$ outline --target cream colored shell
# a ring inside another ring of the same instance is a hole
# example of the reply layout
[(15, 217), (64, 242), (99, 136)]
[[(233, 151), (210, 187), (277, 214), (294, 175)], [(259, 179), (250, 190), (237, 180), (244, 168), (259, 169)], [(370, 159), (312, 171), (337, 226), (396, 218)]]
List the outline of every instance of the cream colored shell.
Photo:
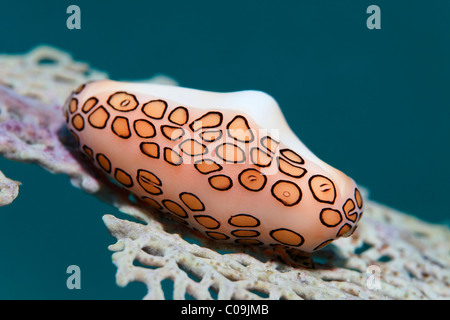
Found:
[(353, 180), (316, 157), (297, 137), (289, 127), (278, 105), (272, 97), (259, 91), (245, 91), (229, 93), (216, 93), (177, 87), (102, 80), (81, 85), (68, 99), (65, 106), (66, 121), (69, 129), (77, 140), (81, 149), (96, 165), (137, 196), (143, 203), (173, 215), (183, 223), (214, 240), (243, 244), (293, 248), (308, 252), (320, 249), (335, 239), (352, 234), (363, 212), (362, 197)]

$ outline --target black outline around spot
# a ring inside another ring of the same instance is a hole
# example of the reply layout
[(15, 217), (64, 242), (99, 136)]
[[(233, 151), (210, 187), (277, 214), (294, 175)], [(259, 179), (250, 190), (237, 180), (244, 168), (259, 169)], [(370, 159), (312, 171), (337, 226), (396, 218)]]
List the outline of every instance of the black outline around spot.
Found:
[[(313, 177), (312, 175), (308, 181), (308, 185), (311, 192), (314, 198), (319, 202), (323, 203), (334, 204), (335, 201), (337, 196), (337, 190), (335, 186), (333, 181), (327, 177), (326, 177), (322, 175), (314, 175)], [(326, 179), (326, 180), (330, 181), (333, 187), (334, 191), (334, 197), (332, 201), (331, 202), (329, 201), (321, 200), (318, 198), (317, 197), (313, 189), (312, 190), (311, 182), (314, 177), (321, 177)]]
[[(215, 160), (209, 159), (204, 158), (200, 160), (197, 160), (194, 164), (194, 166), (198, 172), (204, 175), (207, 175), (214, 172), (220, 171), (224, 168), (219, 164), (214, 161)], [(219, 169), (214, 170), (207, 172), (203, 172), (198, 169), (197, 165), (201, 163), (201, 162), (205, 162), (206, 160), (211, 161), (218, 166), (219, 166)]]
[[(217, 127), (221, 125), (223, 121), (223, 115), (221, 112), (215, 111), (210, 111), (206, 113), (192, 122), (189, 126), (192, 131), (195, 132), (201, 129), (206, 128), (213, 128)], [(201, 127), (196, 130), (193, 129), (195, 122), (200, 121), (202, 121), (200, 120), (210, 114), (218, 114), (220, 118), (220, 120), (218, 124), (217, 125), (209, 126), (203, 126)]]
[[(130, 188), (134, 185), (132, 177), (128, 173), (123, 170), (119, 168), (116, 168), (114, 173), (114, 177), (116, 181), (117, 181), (124, 186)], [(118, 179), (117, 176), (118, 171), (120, 171), (127, 176), (128, 176), (131, 182), (131, 184), (125, 184)]]
[[(127, 139), (131, 137), (131, 132), (129, 123), (128, 118), (120, 116), (116, 116), (112, 122), (111, 125), (111, 129), (114, 134), (119, 137), (123, 139)], [(125, 119), (127, 124), (128, 134), (127, 136), (123, 136), (118, 134), (114, 129), (114, 124), (117, 119), (121, 118), (119, 119)]]
[[(205, 210), (205, 206), (203, 202), (194, 194), (189, 192), (183, 192), (179, 194), (180, 201), (181, 200), (184, 204), (184, 205), (192, 211), (198, 212), (199, 211), (203, 211)], [(202, 209), (193, 209), (183, 200), (182, 195), (186, 195), (184, 194), (190, 195), (194, 197), (201, 203), (202, 207)]]
[[(184, 219), (189, 218), (189, 216), (185, 209), (180, 205), (174, 201), (169, 199), (165, 199), (163, 200), (162, 201), (163, 205), (165, 208), (176, 216)], [(173, 211), (167, 207), (166, 202), (170, 202), (173, 203), (181, 208), (185, 214), (185, 216), (181, 216)]]
[[(343, 220), (342, 213), (338, 210), (330, 208), (325, 208), (323, 209), (322, 209), (319, 215), (319, 218), (322, 224), (323, 225), (327, 227), (333, 228), (340, 224)], [(339, 222), (333, 225), (326, 224), (322, 217), (323, 212), (327, 210), (327, 211), (330, 210), (338, 213), (340, 218)]]
[[(145, 119), (136, 119), (133, 123), (133, 128), (135, 132), (139, 137), (144, 138), (151, 138), (156, 136), (156, 129), (154, 125), (149, 121)], [(152, 127), (154, 132), (153, 135), (149, 136), (144, 136), (140, 135), (140, 134), (136, 128), (136, 123), (140, 121), (141, 122), (145, 122), (151, 126)]]
[[(226, 127), (228, 136), (232, 137), (235, 141), (237, 141), (245, 143), (250, 143), (254, 141), (255, 137), (248, 123), (248, 121), (245, 116), (240, 115), (236, 115), (227, 125)], [(236, 118), (243, 118), (244, 121), (248, 129), (246, 130), (249, 131), (251, 134), (251, 138), (249, 141), (243, 140), (241, 140), (230, 134), (230, 130), (229, 128), (230, 124), (236, 120)]]
[[(260, 236), (260, 232), (256, 230), (248, 229), (238, 229), (231, 231), (231, 234), (236, 237), (241, 238), (249, 238), (249, 239), (251, 238)], [(239, 231), (248, 231), (255, 232), (256, 234), (252, 236), (239, 236), (233, 233), (237, 232)]]
[[(358, 213), (356, 210), (354, 213), (347, 215), (346, 214), (347, 219), (354, 223), (356, 223), (358, 220)], [(354, 221), (352, 217), (355, 216)]]
[[(272, 185), (271, 192), (272, 196), (280, 202), (285, 206), (290, 207), (295, 205), (299, 203), (301, 200), (303, 196), (303, 193), (299, 186), (295, 183), (291, 181), (285, 180), (278, 180), (277, 182)], [(299, 191), (299, 195), (298, 199), (295, 203), (291, 204), (287, 204), (275, 195), (274, 191), (273, 190), (277, 184), (281, 183), (282, 182), (286, 182), (295, 185), (296, 187)]]
[[(246, 159), (245, 152), (244, 150), (237, 145), (229, 142), (225, 143), (224, 143), (217, 145), (217, 147), (215, 149), (215, 153), (218, 158), (226, 162), (227, 163), (244, 163)], [(218, 151), (218, 147), (219, 148), (223, 146), (228, 144), (229, 145), (231, 145), (237, 147), (238, 149), (242, 151), (243, 156), (243, 160), (241, 161), (229, 161), (221, 157)]]
[[(162, 187), (162, 183), (161, 181), (156, 175), (149, 171), (142, 169), (138, 169), (136, 177), (136, 180), (143, 190), (149, 194), (155, 195), (159, 195), (163, 193), (162, 189), (159, 187)], [(144, 177), (146, 181), (142, 180), (146, 183), (152, 186), (160, 191), (159, 193), (154, 193), (150, 192), (142, 185), (141, 180), (142, 176), (141, 172), (144, 172), (149, 173), (156, 178), (159, 183), (155, 183), (151, 181)]]
[[(154, 208), (158, 210), (160, 210), (164, 208), (154, 199), (146, 196), (142, 196), (141, 199), (143, 200), (145, 204)], [(145, 199), (149, 199), (153, 201), (157, 204), (158, 207), (154, 206), (151, 204), (147, 203)]]
[[(355, 200), (355, 202), (359, 209), (362, 209), (363, 205), (364, 201), (363, 203), (363, 198), (361, 192), (357, 189), (359, 188), (355, 188), (354, 194)], [(361, 207), (358, 203), (356, 193), (357, 191), (361, 200)]]
[[(177, 153), (172, 149), (168, 147), (164, 147), (164, 152), (163, 156), (165, 161), (170, 164), (174, 166), (178, 166), (182, 164), (183, 162), (183, 158)], [(175, 153), (179, 158), (179, 163), (175, 163), (168, 161), (166, 155), (166, 151), (169, 151)]]
[[(200, 133), (199, 135), (202, 140), (206, 142), (213, 142), (221, 138), (223, 134), (222, 131), (223, 130), (218, 129), (216, 130), (206, 130)], [(207, 133), (211, 133), (212, 132), (219, 132), (220, 134), (217, 138), (210, 140), (204, 138), (203, 135), (203, 134)]]
[(86, 83), (84, 83), (78, 87), (74, 92), (76, 94), (77, 94), (81, 93), (86, 86)]
[[(220, 228), (221, 224), (218, 220), (213, 217), (209, 215), (194, 215), (194, 218), (197, 222), (199, 224), (203, 227), (211, 230), (215, 230), (219, 228)], [(213, 220), (218, 223), (217, 227), (211, 228), (206, 226), (199, 222), (197, 218), (200, 218), (203, 217), (209, 218)]]
[[(227, 175), (219, 174), (220, 175), (215, 175), (208, 178), (208, 181), (211, 187), (216, 190), (221, 191), (226, 191), (232, 188), (233, 187), (233, 183), (232, 179), (228, 176)], [(212, 179), (216, 177), (225, 177), (229, 179), (230, 183), (229, 187), (225, 189), (220, 189), (213, 186), (211, 182), (211, 178)]]
[[(80, 113), (78, 113), (74, 115), (71, 120), (71, 123), (74, 129), (80, 132), (85, 128), (85, 119), (83, 117)], [(74, 120), (77, 116), (80, 117), (81, 117), (82, 121), (82, 126), (79, 130), (76, 126), (75, 127)]]
[[(180, 138), (184, 136), (185, 132), (186, 131), (182, 128), (177, 126), (165, 125), (161, 125), (160, 128), (160, 130), (163, 136), (169, 140), (172, 141), (176, 141), (180, 139)], [(168, 136), (164, 130), (165, 128), (176, 129), (180, 129), (182, 130), (182, 134), (175, 139), (172, 139), (169, 135)]]
[[(231, 238), (227, 235), (223, 233), (214, 231), (205, 231), (206, 235), (207, 235), (212, 239), (218, 241), (222, 241), (230, 239)], [(216, 234), (220, 234), (226, 237), (225, 239), (220, 239), (214, 238), (214, 237), (210, 235), (210, 233), (213, 234), (213, 233)]]
[[(157, 183), (155, 183), (151, 181), (148, 183), (155, 184), (158, 186), (162, 187), (162, 183), (158, 176), (157, 176), (153, 173), (149, 171), (142, 169), (138, 169), (137, 174), (136, 180), (139, 181), (139, 177), (142, 176), (141, 172), (148, 173), (155, 177), (157, 181)], [(148, 180), (147, 177), (146, 180)]]
[(363, 215), (364, 211), (360, 211), (359, 216), (358, 214), (358, 218), (356, 222), (357, 223), (360, 221)]
[[(238, 227), (248, 227), (248, 228), (252, 227), (256, 227), (260, 226), (260, 220), (253, 216), (248, 214), (239, 214), (232, 216), (228, 219), (228, 223), (233, 226)], [(246, 216), (252, 218), (256, 220), (257, 224), (253, 226), (245, 225), (236, 225), (232, 223), (231, 224), (231, 219), (238, 216)]]
[[(354, 204), (356, 203), (352, 200), (354, 199), (348, 198), (345, 202), (343, 206), (342, 207), (343, 211), (346, 215), (352, 212), (352, 211), (356, 210), (356, 205), (358, 204)], [(345, 206), (347, 202), (348, 204), (349, 200), (352, 204), (353, 202), (353, 208), (348, 211), (348, 213), (345, 210)]]
[[(160, 155), (160, 148), (158, 144), (153, 142), (141, 142), (139, 146), (141, 153), (153, 159), (159, 159)], [(143, 147), (143, 145), (156, 145), (157, 147), (157, 155), (155, 157), (144, 152)]]
[[(260, 148), (258, 147), (254, 147), (250, 149), (250, 159), (252, 163), (260, 167), (269, 167), (272, 163), (273, 159), (272, 155), (266, 152)], [(253, 158), (253, 152), (256, 148), (256, 152), (260, 152), (266, 154), (270, 159), (269, 163), (266, 165), (262, 165), (256, 162)]]
[[(264, 188), (267, 183), (267, 176), (259, 171), (259, 170), (253, 168), (249, 168), (244, 170), (238, 175), (238, 180), (241, 186), (250, 191), (256, 192), (260, 191)], [(264, 181), (262, 185), (259, 189), (251, 189), (244, 185), (242, 181), (241, 180), (241, 176), (248, 171), (255, 171), (261, 175), (264, 179)]]
[[(357, 203), (350, 198), (348, 198), (345, 202), (343, 206), (342, 207), (344, 213), (347, 219), (353, 222), (354, 224), (358, 219), (358, 212), (356, 211)], [(353, 204), (353, 209), (351, 209), (347, 214), (344, 209), (345, 205), (348, 201), (351, 201)], [(354, 213), (351, 213), (352, 212)]]
[[(89, 158), (89, 159), (94, 160), (94, 153), (93, 149), (92, 149), (86, 145), (85, 146), (84, 144), (82, 148), (84, 152)], [(89, 151), (87, 151), (88, 149)], [(88, 152), (90, 151), (90, 153)]]
[[(107, 100), (108, 105), (112, 107), (115, 110), (121, 112), (129, 112), (135, 110), (139, 105), (139, 103), (135, 95), (124, 91), (117, 91), (109, 96)], [(110, 103), (110, 101), (114, 95), (122, 94), (122, 93), (130, 96), (133, 98), (136, 104), (137, 105), (133, 108), (128, 110), (121, 110), (117, 108)]]
[[(185, 139), (187, 140), (183, 140), (178, 146), (182, 153), (192, 157), (203, 155), (208, 153), (208, 149), (207, 146), (198, 141), (194, 139)], [(182, 145), (189, 142), (189, 141), (193, 141), (198, 144), (200, 144), (203, 148), (204, 146), (204, 150), (202, 153), (192, 154), (188, 153), (183, 150)]]
[[(189, 112), (187, 108), (183, 106), (178, 106), (169, 113), (168, 118), (168, 119), (170, 122), (175, 124), (181, 126), (185, 124), (189, 121)], [(173, 113), (178, 109), (182, 109), (185, 110), (186, 114), (186, 121), (183, 123), (178, 123), (170, 119)]]
[[(280, 150), (280, 154), (288, 160), (294, 163), (301, 164), (305, 164), (303, 157), (302, 157), (293, 150), (288, 148), (285, 148)], [(286, 156), (283, 152), (286, 152), (284, 151), (289, 151), (293, 153), (301, 159), (301, 161), (299, 162), (291, 159)]]
[[(67, 108), (70, 114), (73, 114), (78, 111), (78, 99), (73, 97), (72, 97), (69, 103), (68, 102), (68, 106)], [(72, 103), (72, 101), (75, 101), (76, 104), (75, 109), (73, 112), (72, 110), (71, 112), (70, 107)]]
[[(336, 237), (347, 237), (343, 235), (339, 235), (339, 234), (341, 231), (345, 226), (349, 226), (350, 227), (350, 231), (351, 231), (353, 227), (349, 223), (345, 223), (339, 230), (336, 234)], [(351, 235), (353, 232), (350, 233), (350, 234)]]
[[(111, 173), (112, 167), (111, 162), (105, 155), (101, 153), (97, 153), (96, 158), (98, 164), (105, 172), (110, 173)], [(102, 166), (100, 160), (99, 162), (99, 158), (100, 156), (104, 157), (107, 161), (109, 164), (109, 170), (107, 170)]]
[(271, 140), (275, 142), (276, 144), (277, 142), (277, 149), (280, 144), (280, 142), (276, 140), (269, 136), (265, 136), (260, 139), (261, 146), (262, 144), (266, 150), (267, 149), (270, 152), (274, 154), (276, 149), (275, 147), (275, 150), (272, 150), (267, 147), (263, 141), (264, 140), (270, 139)]
[[(278, 170), (283, 173), (287, 175), (288, 176), (299, 179), (300, 178), (302, 178), (307, 172), (307, 170), (301, 167), (298, 167), (292, 164), (288, 161), (287, 161), (280, 157), (277, 157), (277, 162)], [(289, 165), (293, 166), (294, 168), (298, 168), (303, 170), (303, 172), (301, 175), (297, 176), (291, 174), (287, 172), (282, 170), (280, 163), (280, 159), (282, 161), (284, 161)]]
[[(102, 106), (104, 105), (101, 105), (95, 109), (88, 117), (88, 121), (90, 125), (94, 128), (99, 129), (104, 129), (106, 126), (108, 122), (110, 117), (110, 113)], [(93, 125), (91, 121), (91, 117), (100, 109), (102, 109), (106, 112), (107, 116), (106, 120), (105, 121), (103, 126), (99, 126)]]
[[(157, 99), (149, 101), (142, 105), (141, 112), (148, 117), (154, 119), (162, 119), (164, 116), (168, 106), (167, 102), (163, 100), (159, 99)], [(147, 114), (144, 110), (146, 105), (153, 102), (158, 102), (156, 101), (162, 102), (165, 106), (165, 107), (162, 113), (161, 117), (157, 118), (158, 117), (153, 117)]]
[[(270, 231), (269, 235), (276, 241), (281, 244), (293, 247), (297, 247), (301, 246), (304, 242), (304, 237), (296, 232), (290, 229), (284, 228), (277, 228), (279, 229), (274, 229)], [(301, 240), (300, 244), (296, 245), (285, 243), (278, 240), (273, 236), (273, 233), (281, 230), (285, 230), (293, 233), (299, 236)]]
[[(319, 250), (317, 249), (323, 245), (324, 245), (324, 247), (325, 247), (334, 241), (336, 239), (329, 239), (325, 241), (324, 241), (320, 244), (316, 246), (313, 250), (314, 251)], [(321, 248), (320, 249), (324, 248), (323, 247)], [(326, 245), (324, 244), (327, 243)]]
[[(257, 239), (247, 238), (238, 238), (240, 239), (235, 239), (235, 241), (234, 242), (241, 245), (251, 245), (249, 246), (263, 245), (264, 243)], [(258, 243), (244, 243), (247, 241), (258, 241)]]
[[(86, 114), (90, 112), (97, 104), (99, 101), (96, 97), (92, 96), (94, 97), (91, 97), (85, 101), (81, 109), (82, 112)], [(95, 103), (87, 110), (85, 110), (85, 107), (88, 102), (92, 100), (95, 100)]]

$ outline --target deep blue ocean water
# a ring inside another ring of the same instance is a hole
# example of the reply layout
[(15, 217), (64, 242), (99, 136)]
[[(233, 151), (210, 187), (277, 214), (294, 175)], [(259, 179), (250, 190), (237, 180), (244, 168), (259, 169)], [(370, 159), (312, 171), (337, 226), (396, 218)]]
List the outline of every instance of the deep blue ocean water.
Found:
[[(118, 80), (144, 79), (160, 73), (173, 77), (182, 86), (221, 92), (254, 89), (268, 92), (278, 101), (292, 129), (311, 150), (323, 160), (345, 172), (370, 191), (371, 198), (430, 222), (449, 222), (448, 197), (450, 142), (450, 29), (448, 19), (450, 1), (276, 1), (103, 1), (20, 1), (3, 2), (0, 6), (0, 53), (22, 54), (40, 44), (51, 45), (71, 53), (75, 60), (87, 62)], [(71, 186), (67, 177), (51, 174), (35, 165), (16, 163), (0, 158), (0, 168), (8, 177), (23, 182), (19, 196), (11, 206), (0, 208), (2, 220), (0, 278), (0, 299), (139, 299), (147, 292), (143, 284), (132, 284), (125, 288), (117, 287), (114, 280), (115, 270), (107, 246), (115, 242), (104, 226), (100, 216), (108, 212), (126, 218), (113, 208)], [(82, 290), (68, 290), (66, 269), (71, 263), (81, 267)], [(368, 5), (377, 4), (381, 10), (381, 29), (369, 30), (366, 25)], [(77, 4), (81, 11), (81, 29), (68, 30), (66, 7)]]

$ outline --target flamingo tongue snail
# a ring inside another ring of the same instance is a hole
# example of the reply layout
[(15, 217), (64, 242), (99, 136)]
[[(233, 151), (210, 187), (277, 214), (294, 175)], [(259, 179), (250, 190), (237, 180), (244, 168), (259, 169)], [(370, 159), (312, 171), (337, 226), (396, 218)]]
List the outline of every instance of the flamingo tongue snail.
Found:
[(150, 84), (102, 80), (84, 84), (71, 94), (64, 107), (67, 126), (78, 142), (81, 150), (102, 170), (150, 206), (177, 217), (184, 224), (217, 241), (282, 248), (293, 248), (308, 252), (319, 250), (337, 238), (352, 235), (363, 212), (362, 196), (354, 181), (343, 173), (317, 158), (297, 137), (289, 127), (276, 101), (267, 94), (257, 91), (244, 91), (228, 93), (216, 93), (178, 87)]

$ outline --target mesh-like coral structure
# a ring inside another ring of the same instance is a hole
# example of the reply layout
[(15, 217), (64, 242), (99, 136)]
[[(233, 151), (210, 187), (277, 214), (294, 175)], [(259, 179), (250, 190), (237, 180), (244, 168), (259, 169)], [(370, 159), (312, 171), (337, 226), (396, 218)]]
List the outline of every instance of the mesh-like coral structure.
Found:
[(17, 196), (19, 191), (19, 187), (20, 183), (7, 178), (0, 170), (0, 207), (5, 206), (11, 203)]
[[(104, 223), (117, 242), (108, 248), (113, 252), (113, 262), (118, 268), (116, 279), (118, 285), (124, 286), (133, 281), (144, 282), (149, 290), (144, 299), (185, 298), (204, 299), (450, 299), (450, 232), (447, 226), (430, 224), (367, 199), (367, 208), (358, 229), (352, 237), (339, 240), (318, 252), (298, 258), (298, 264), (288, 265), (275, 254), (268, 255), (261, 249), (241, 246), (221, 245), (197, 236), (169, 218), (141, 207), (132, 196), (99, 173), (76, 149), (65, 127), (61, 108), (70, 91), (85, 81), (107, 78), (107, 74), (90, 68), (87, 64), (73, 61), (70, 55), (50, 47), (41, 46), (24, 55), (0, 55), (0, 155), (17, 161), (37, 163), (51, 172), (69, 175), (74, 186), (93, 194), (141, 222), (122, 220), (108, 214), (103, 217)], [(8, 179), (0, 171), (0, 206), (10, 204), (17, 196), (19, 183)], [(147, 81), (176, 84), (171, 78), (159, 76)], [(163, 290), (162, 284), (170, 281), (174, 291)]]

